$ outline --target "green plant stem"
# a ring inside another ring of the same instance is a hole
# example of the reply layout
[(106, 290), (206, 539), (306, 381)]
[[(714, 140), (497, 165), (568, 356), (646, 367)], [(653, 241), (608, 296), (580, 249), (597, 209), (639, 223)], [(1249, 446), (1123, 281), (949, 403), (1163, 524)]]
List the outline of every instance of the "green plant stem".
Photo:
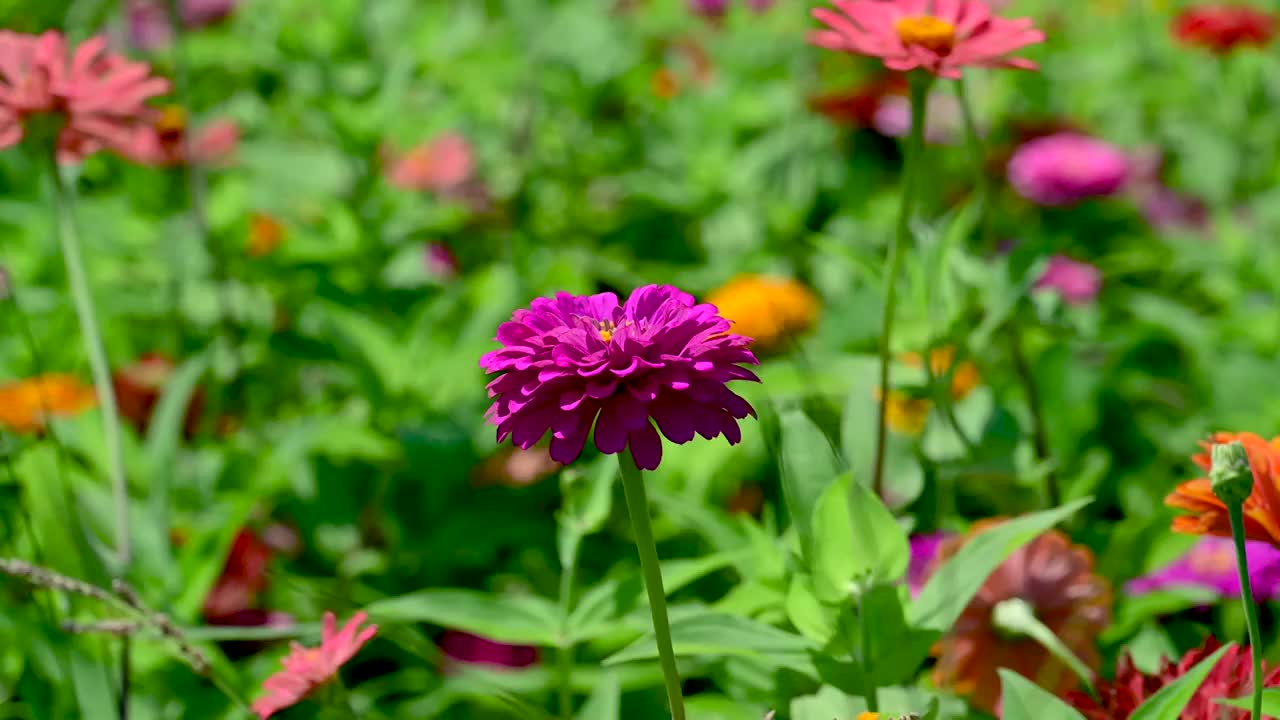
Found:
[(568, 564), (562, 568), (559, 590), (559, 613), (561, 621), (561, 643), (557, 650), (556, 678), (557, 682), (559, 716), (563, 720), (572, 720), (572, 672), (574, 657), (574, 645), (569, 641), (568, 625), (576, 562)]
[(1059, 506), (1062, 501), (1061, 490), (1058, 482), (1056, 470), (1052, 465), (1052, 461), (1046, 425), (1038, 391), (1033, 373), (1022, 346), (1022, 337), (1016, 325), (1010, 325), (1010, 353), (1016, 372), (1022, 385), (1032, 420), (1033, 445), (1038, 461), (1048, 465), (1045, 482), (1047, 506), (1051, 508)]
[(674, 653), (659, 559), (649, 516), (648, 502), (642, 473), (627, 454), (619, 452), (618, 457), (628, 510), (632, 524), (651, 612), (657, 646), (673, 720), (685, 720), (685, 711), (681, 690), (681, 684)]
[(879, 348), (880, 363), (877, 432), (872, 489), (878, 496), (882, 495), (887, 433), (887, 412), (889, 396), (889, 369), (891, 358), (891, 340), (896, 310), (897, 286), (903, 250), (910, 235), (910, 222), (916, 197), (919, 161), (924, 147), (924, 129), (928, 89), (932, 79), (929, 75), (918, 72), (910, 74), (911, 126), (905, 162), (903, 186), (895, 236), (890, 245), (886, 268), (884, 301)]
[(878, 712), (878, 684), (875, 672), (875, 663), (871, 656), (871, 638), (872, 630), (871, 623), (861, 598), (858, 599), (858, 606), (860, 629), (860, 636), (862, 669), (864, 677), (864, 695), (868, 712)]
[(1230, 524), (1236, 552), (1237, 565), (1241, 586), (1241, 597), (1247, 619), (1249, 638), (1251, 649), (1253, 678), (1252, 691), (1252, 718), (1262, 718), (1262, 694), (1264, 682), (1263, 678), (1261, 637), (1257, 607), (1254, 601), (1248, 567), (1244, 531), (1243, 509), (1241, 504), (1231, 503), (1228, 508)]
[(984, 245), (991, 240), (990, 221), (991, 191), (985, 170), (985, 151), (983, 142), (979, 134), (969, 98), (965, 79), (962, 78), (955, 83), (955, 91), (960, 108), (966, 137), (966, 143), (974, 164), (975, 182), (974, 186), (980, 205), (978, 225), (980, 239)]
[(115, 516), (115, 576), (124, 577), (131, 560), (131, 542), (128, 488), (124, 465), (119, 413), (105, 349), (97, 321), (96, 309), (85, 271), (80, 241), (73, 218), (73, 196), (63, 179), (54, 154), (51, 150), (49, 171), (54, 187), (55, 210), (58, 235), (65, 264), (69, 287), (78, 318), (101, 413)]

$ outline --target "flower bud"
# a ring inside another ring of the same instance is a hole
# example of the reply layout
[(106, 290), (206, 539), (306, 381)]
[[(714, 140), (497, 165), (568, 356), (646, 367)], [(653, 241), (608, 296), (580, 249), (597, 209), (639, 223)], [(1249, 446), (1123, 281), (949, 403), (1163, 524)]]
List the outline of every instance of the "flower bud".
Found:
[(1223, 444), (1215, 444), (1211, 450), (1211, 467), (1209, 475), (1214, 493), (1228, 507), (1241, 506), (1252, 492), (1254, 480), (1247, 452), (1243, 444), (1239, 440)]

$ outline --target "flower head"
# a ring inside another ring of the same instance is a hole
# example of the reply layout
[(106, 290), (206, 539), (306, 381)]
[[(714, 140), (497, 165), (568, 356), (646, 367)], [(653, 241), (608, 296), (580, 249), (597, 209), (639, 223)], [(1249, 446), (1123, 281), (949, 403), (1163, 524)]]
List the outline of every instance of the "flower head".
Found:
[(63, 36), (53, 30), (38, 36), (0, 30), (0, 148), (15, 145), (31, 130), (30, 123), (38, 117), (52, 117), (58, 122), (57, 148), (61, 161), (74, 161), (105, 148), (127, 156), (135, 142), (136, 133), (148, 119), (146, 100), (169, 91), (169, 81), (152, 75), (147, 64), (132, 62), (117, 54), (108, 52), (105, 39), (96, 36), (70, 51)]
[(1044, 271), (1034, 284), (1035, 290), (1051, 290), (1056, 292), (1064, 302), (1074, 305), (1087, 304), (1096, 298), (1102, 287), (1102, 272), (1093, 265), (1075, 260), (1063, 255), (1055, 255), (1050, 258)]
[(869, 128), (874, 127), (876, 116), (881, 104), (891, 96), (900, 96), (907, 92), (908, 84), (901, 74), (883, 72), (859, 85), (843, 90), (811, 97), (808, 102), (810, 109), (825, 116), (835, 124), (855, 128)]
[[(925, 140), (931, 144), (954, 144), (962, 131), (962, 117), (959, 102), (952, 94), (931, 93), (926, 107), (925, 128)], [(884, 95), (880, 101), (872, 119), (872, 124), (877, 131), (885, 136), (902, 138), (909, 134), (911, 126), (911, 101), (907, 96), (896, 94)]]
[(398, 158), (393, 158), (386, 172), (387, 180), (395, 187), (406, 190), (442, 192), (447, 193), (458, 189), (472, 177), (474, 170), (474, 155), (470, 144), (460, 133), (450, 132), (415, 147)]
[(201, 613), (210, 624), (219, 624), (240, 613), (254, 609), (258, 595), (268, 587), (267, 570), (273, 555), (272, 549), (252, 530), (243, 527), (235, 537), (220, 575), (205, 599)]
[[(1252, 433), (1233, 433), (1219, 432), (1202, 445), (1207, 451), (1213, 444), (1239, 441), (1245, 446), (1254, 479), (1253, 491), (1244, 504), (1244, 528), (1247, 539), (1268, 542), (1280, 548), (1280, 437), (1269, 442)], [(1214, 493), (1208, 476), (1181, 483), (1165, 500), (1165, 504), (1192, 513), (1174, 518), (1173, 527), (1174, 532), (1232, 537), (1227, 508)], [(1206, 452), (1192, 457), (1193, 462), (1206, 471), (1210, 469), (1210, 455)]]
[(1174, 20), (1171, 29), (1174, 38), (1182, 43), (1204, 47), (1216, 53), (1223, 54), (1242, 46), (1263, 47), (1270, 44), (1276, 33), (1276, 15), (1242, 4), (1213, 3), (1185, 8)]
[(925, 534), (912, 535), (909, 540), (910, 557), (907, 575), (907, 583), (912, 597), (916, 597), (925, 585), (932, 564), (942, 544), (955, 535), (942, 531)]
[[(1126, 587), (1129, 592), (1139, 594), (1175, 587), (1191, 586), (1209, 588), (1221, 597), (1238, 598), (1242, 594), (1233, 541), (1227, 538), (1203, 537), (1189, 551), (1167, 566), (1129, 582)], [(1252, 592), (1260, 602), (1280, 596), (1280, 549), (1266, 542), (1249, 541), (1245, 544)]]
[(505, 644), (473, 634), (455, 630), (447, 630), (439, 639), (438, 644), (446, 659), (454, 664), (485, 665), (501, 668), (523, 668), (538, 663), (539, 653), (537, 647)]
[[(141, 435), (149, 428), (152, 415), (167, 384), (178, 367), (171, 358), (162, 353), (151, 352), (141, 355), (136, 362), (115, 372), (111, 378), (117, 399), (121, 416), (128, 420)], [(184, 416), (183, 429), (188, 437), (194, 436), (197, 431), (204, 402), (203, 389), (195, 388)]]
[(150, 127), (139, 131), (127, 156), (136, 162), (157, 167), (171, 167), (192, 164), (211, 164), (225, 159), (234, 152), (239, 142), (240, 132), (235, 122), (228, 120), (219, 120), (193, 131), (189, 128), (185, 110), (178, 106), (170, 106), (154, 114)]
[[(142, 50), (154, 50), (168, 45), (172, 40), (172, 27), (170, 19), (169, 0), (129, 0), (126, 6), (128, 40), (131, 45)], [(193, 29), (213, 24), (227, 17), (235, 8), (238, 0), (181, 0), (178, 6), (179, 20), (184, 28)]]
[(1020, 146), (1014, 153), (1007, 166), (1007, 176), (1010, 184), (1019, 195), (1038, 204), (1048, 206), (1068, 206), (1089, 198), (1108, 196), (1120, 190), (1129, 176), (1129, 163), (1125, 154), (1113, 146), (1100, 140), (1073, 133), (1062, 133), (1034, 139)]
[[(1013, 553), (987, 579), (948, 634), (933, 649), (939, 660), (934, 672), (935, 683), (967, 696), (976, 707), (992, 712), (999, 699), (998, 668), (1012, 669), (1057, 694), (1075, 687), (1076, 676), (1037, 642), (1024, 637), (1011, 637), (997, 627), (994, 616), (997, 606), (1008, 600), (1020, 600), (1088, 666), (1096, 669), (1101, 660), (1094, 641), (1110, 620), (1111, 592), (1106, 580), (1093, 573), (1093, 554), (1086, 548), (1072, 544), (1067, 536), (1057, 531), (1048, 531)], [(969, 534), (943, 541), (930, 572), (935, 571), (971, 538), (1004, 520), (996, 519), (977, 522)]]
[[(1125, 720), (1147, 699), (1188, 672), (1192, 668), (1219, 649), (1221, 643), (1209, 636), (1202, 646), (1187, 652), (1176, 664), (1164, 658), (1156, 674), (1148, 675), (1138, 670), (1127, 653), (1119, 659), (1113, 681), (1101, 680), (1097, 683), (1098, 700), (1081, 691), (1071, 691), (1065, 695), (1066, 700), (1090, 720)], [(1219, 699), (1246, 696), (1252, 691), (1253, 683), (1251, 668), (1252, 654), (1250, 647), (1234, 646), (1224, 653), (1198, 688), (1179, 716), (1180, 720), (1241, 720), (1250, 716), (1247, 711), (1219, 704)], [(1264, 661), (1264, 688), (1280, 687), (1280, 668), (1267, 669)]]
[[(955, 360), (956, 352), (952, 345), (933, 348), (929, 353), (929, 368), (933, 377), (941, 379), (951, 372), (951, 397), (957, 401), (965, 398), (981, 381), (981, 373), (973, 362), (966, 360), (961, 361), (957, 364)], [(899, 360), (905, 365), (915, 368), (924, 367), (920, 353), (910, 352), (899, 355)]]
[(281, 222), (270, 215), (262, 212), (253, 212), (249, 219), (249, 234), (246, 251), (250, 257), (260, 258), (271, 254), (284, 241), (286, 234), (286, 228)]
[(294, 642), (289, 653), (282, 661), (283, 669), (267, 678), (263, 685), (266, 694), (255, 700), (251, 709), (263, 720), (279, 711), (297, 704), (311, 692), (331, 680), (343, 665), (348, 661), (376, 634), (377, 625), (360, 628), (367, 619), (367, 613), (359, 612), (340, 630), (336, 629), (336, 617), (330, 612), (326, 612), (323, 618), (322, 639), (319, 648), (308, 648)]
[(753, 339), (753, 347), (763, 350), (776, 350), (788, 340), (810, 328), (816, 320), (819, 310), (819, 300), (813, 292), (795, 280), (758, 275), (741, 275), (709, 294), (706, 301), (715, 307), (722, 316), (733, 324), (734, 330)]
[(832, 0), (836, 9), (816, 8), (812, 14), (828, 28), (811, 33), (810, 42), (827, 49), (881, 58), (887, 68), (899, 71), (922, 69), (938, 76), (959, 79), (965, 66), (1037, 69), (1030, 60), (1009, 57), (1010, 53), (1044, 40), (1044, 34), (1033, 27), (1031, 19), (1010, 20), (991, 15), (989, 6), (982, 0)]
[(43, 430), (50, 417), (75, 415), (94, 406), (96, 399), (94, 388), (83, 384), (73, 376), (62, 374), (48, 374), (0, 385), (0, 427), (15, 433), (35, 433)]
[[(895, 389), (889, 389), (885, 418), (886, 426), (892, 431), (898, 434), (913, 437), (917, 436), (923, 431), (932, 407), (931, 401), (926, 397)], [(874, 396), (879, 403), (881, 393), (877, 387), (874, 392)]]
[(423, 259), (428, 275), (441, 282), (447, 282), (456, 278), (459, 271), (459, 266), (457, 258), (447, 245), (441, 242), (433, 242), (426, 246), (423, 253)]
[(487, 387), (494, 402), (487, 415), (496, 425), (499, 443), (510, 437), (516, 446), (529, 449), (551, 430), (550, 457), (567, 465), (579, 456), (594, 423), (595, 446), (605, 454), (617, 454), (628, 448), (638, 468), (653, 470), (662, 458), (661, 434), (679, 445), (692, 440), (696, 433), (710, 440), (723, 434), (730, 443), (740, 442), (741, 432), (736, 420), (755, 415), (752, 406), (725, 386), (730, 380), (759, 380), (738, 363), (758, 363), (749, 348), (750, 339), (730, 332), (731, 324), (707, 304), (696, 304), (692, 296), (668, 285), (638, 287), (622, 305), (613, 292), (581, 297), (562, 292), (553, 298), (538, 298), (499, 327), (496, 339), (504, 346), (481, 357), (480, 364), (488, 374), (500, 373)]

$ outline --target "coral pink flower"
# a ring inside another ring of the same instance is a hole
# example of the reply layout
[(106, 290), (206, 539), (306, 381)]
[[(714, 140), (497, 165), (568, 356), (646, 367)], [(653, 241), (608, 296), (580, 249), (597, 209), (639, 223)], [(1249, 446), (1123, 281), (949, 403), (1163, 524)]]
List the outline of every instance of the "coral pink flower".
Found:
[(737, 420), (755, 414), (752, 406), (725, 386), (731, 380), (760, 381), (754, 374), (738, 365), (759, 363), (750, 350), (750, 338), (730, 333), (731, 325), (711, 304), (696, 304), (693, 297), (672, 286), (652, 285), (636, 289), (623, 305), (612, 292), (580, 297), (562, 292), (554, 298), (538, 298), (498, 328), (496, 339), (504, 346), (483, 356), (479, 363), (488, 374), (501, 374), (488, 385), (489, 396), (495, 400), (487, 415), (496, 424), (499, 443), (510, 437), (516, 446), (529, 450), (551, 429), (550, 456), (565, 465), (578, 458), (593, 427), (596, 447), (604, 454), (617, 454), (628, 448), (637, 468), (655, 470), (663, 457), (661, 434), (677, 444), (688, 443), (698, 433), (708, 440), (723, 434), (732, 445), (741, 440)]
[(991, 15), (989, 6), (981, 0), (831, 0), (836, 9), (816, 8), (812, 15), (828, 27), (810, 34), (810, 42), (827, 49), (881, 58), (888, 69), (903, 71), (921, 69), (942, 77), (958, 79), (966, 66), (1036, 69), (1036, 64), (1026, 59), (1007, 57), (1010, 53), (1044, 40), (1044, 34), (1033, 26), (1029, 18), (1010, 20)]
[(360, 629), (367, 619), (367, 613), (358, 612), (340, 631), (336, 629), (336, 620), (333, 613), (325, 612), (323, 620), (322, 639), (320, 647), (308, 648), (292, 642), (290, 653), (282, 661), (283, 669), (269, 677), (263, 684), (266, 694), (252, 702), (252, 710), (264, 720), (279, 711), (297, 704), (311, 692), (335, 677), (342, 665), (351, 659), (377, 632), (376, 624)]
[(141, 130), (136, 136), (132, 148), (126, 157), (139, 163), (159, 167), (171, 167), (192, 164), (208, 165), (225, 160), (237, 149), (240, 136), (239, 126), (233, 121), (224, 119), (215, 121), (194, 131), (189, 128), (185, 111), (178, 106), (171, 106), (154, 115), (152, 127)]
[(474, 159), (471, 146), (461, 134), (450, 132), (417, 146), (398, 158), (393, 158), (387, 170), (387, 179), (395, 187), (407, 190), (446, 192), (458, 189), (471, 178), (474, 171)]
[(50, 116), (61, 122), (57, 143), (60, 161), (75, 161), (104, 148), (127, 154), (133, 143), (138, 129), (147, 117), (145, 101), (170, 90), (168, 81), (152, 75), (148, 64), (132, 62), (119, 55), (108, 52), (104, 38), (96, 37), (86, 41), (69, 54), (67, 43), (61, 34), (51, 31), (38, 36), (0, 30), (0, 148), (16, 145), (30, 129), (29, 123), (40, 116)]
[(1186, 44), (1202, 46), (1216, 53), (1225, 54), (1238, 47), (1245, 46), (1265, 47), (1270, 44), (1277, 32), (1276, 15), (1245, 5), (1223, 4), (1207, 4), (1188, 8), (1182, 11), (1174, 21), (1171, 30), (1175, 39)]
[(1045, 270), (1035, 284), (1035, 289), (1056, 291), (1065, 303), (1074, 305), (1085, 304), (1095, 299), (1101, 289), (1103, 280), (1101, 271), (1092, 265), (1072, 259), (1063, 255), (1055, 255), (1050, 258)]
[(1130, 175), (1130, 161), (1123, 151), (1101, 140), (1073, 133), (1060, 133), (1035, 139), (1020, 146), (1010, 159), (1007, 168), (1008, 181), (1015, 191), (1024, 198), (1043, 206), (1068, 206), (1089, 198), (1108, 196), (1117, 192), (1124, 186)]

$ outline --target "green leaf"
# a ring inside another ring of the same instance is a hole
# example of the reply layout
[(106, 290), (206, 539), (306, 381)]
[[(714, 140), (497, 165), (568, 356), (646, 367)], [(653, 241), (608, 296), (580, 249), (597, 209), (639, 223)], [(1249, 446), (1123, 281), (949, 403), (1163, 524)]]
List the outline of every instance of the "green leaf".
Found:
[(575, 568), (578, 548), (583, 538), (600, 530), (607, 520), (612, 508), (612, 489), (619, 469), (611, 456), (600, 457), (586, 475), (569, 467), (561, 475), (562, 508), (556, 515), (559, 526), (558, 547), (562, 572), (572, 572)]
[(1149, 698), (1130, 715), (1128, 720), (1177, 720), (1203, 681), (1225, 652), (1234, 645), (1228, 644), (1220, 648), (1214, 653), (1200, 662), (1176, 681), (1166, 686)]
[(533, 596), (501, 596), (470, 590), (445, 589), (421, 591), (372, 603), (366, 609), (373, 621), (380, 623), (429, 623), (480, 635), (502, 643), (556, 646), (559, 640), (559, 625), (556, 606), (545, 599)]
[(1093, 673), (1075, 653), (1063, 643), (1053, 630), (1035, 617), (1034, 611), (1029, 604), (1019, 598), (1013, 598), (996, 604), (993, 615), (997, 627), (1027, 636), (1038, 643), (1073, 671), (1085, 685), (1091, 685), (1094, 680)]
[(906, 573), (910, 557), (909, 543), (906, 534), (894, 516), (875, 493), (865, 485), (853, 482), (849, 494), (849, 510), (853, 525), (855, 552), (867, 557), (867, 564), (871, 566), (872, 577), (876, 582), (891, 583), (901, 579)]
[[(750, 619), (737, 616), (706, 612), (673, 621), (671, 628), (675, 653), (680, 656), (707, 655), (757, 657), (782, 654), (798, 656), (817, 647), (805, 638)], [(637, 660), (656, 659), (658, 655), (655, 637), (651, 634), (604, 660), (606, 666)]]
[(791, 580), (785, 602), (785, 608), (788, 618), (792, 624), (801, 634), (820, 645), (826, 645), (836, 634), (836, 617), (837, 609), (819, 601), (812, 586), (812, 581), (809, 576), (798, 573)]
[(588, 699), (580, 709), (578, 716), (581, 720), (619, 720), (620, 716), (621, 694), (621, 689), (616, 672), (606, 671), (598, 684), (594, 687)]
[(875, 680), (880, 687), (908, 683), (918, 672), (921, 661), (940, 636), (935, 630), (912, 628), (906, 624), (902, 602), (903, 592), (901, 588), (878, 584), (860, 597), (860, 611), (866, 614), (869, 622), (859, 623), (861, 631), (867, 633), (865, 640), (868, 656), (874, 659)]
[(1060, 507), (1019, 517), (990, 528), (969, 540), (957, 553), (934, 573), (918, 597), (911, 605), (908, 615), (910, 626), (947, 632), (991, 573), (1016, 550), (1091, 502), (1092, 498), (1085, 498)]
[(811, 562), (814, 590), (818, 598), (826, 603), (839, 603), (848, 599), (856, 583), (874, 582), (891, 583), (905, 575), (909, 558), (908, 540), (894, 516), (871, 490), (853, 481), (850, 473), (846, 473), (823, 492), (815, 508), (813, 526), (814, 535)]
[(813, 521), (816, 506), (823, 493), (833, 483), (840, 471), (836, 456), (822, 431), (799, 409), (792, 408), (781, 412), (780, 423), (782, 435), (780, 457), (783, 494), (788, 510), (801, 540), (802, 551), (807, 559), (813, 561), (814, 530)]
[[(1274, 688), (1264, 688), (1262, 694), (1262, 715), (1272, 717), (1280, 717), (1280, 689)], [(1252, 695), (1230, 699), (1218, 699), (1218, 703), (1248, 710), (1252, 709)]]
[(1077, 710), (1016, 672), (1002, 668), (998, 670), (1001, 682), (1003, 716), (1004, 720), (1086, 720)]

